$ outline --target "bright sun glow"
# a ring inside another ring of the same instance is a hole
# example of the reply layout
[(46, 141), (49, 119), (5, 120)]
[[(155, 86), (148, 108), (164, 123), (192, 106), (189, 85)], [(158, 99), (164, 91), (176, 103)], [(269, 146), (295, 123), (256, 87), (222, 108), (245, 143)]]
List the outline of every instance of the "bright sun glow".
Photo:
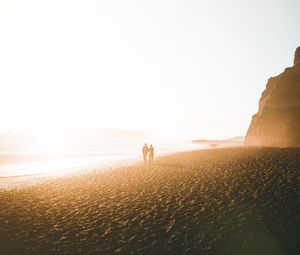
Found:
[(163, 138), (189, 139), (208, 138), (224, 138), (242, 135), (246, 133), (252, 114), (257, 111), (257, 103), (268, 77), (281, 72), (282, 68), (291, 64), (291, 55), (299, 43), (298, 30), (300, 1), (272, 1), (272, 9), (267, 1), (239, 1), (235, 0), (213, 1), (135, 1), (80, 1), (64, 0), (60, 1), (14, 0), (12, 1), (0, 1), (0, 29), (1, 33), (0, 48), (0, 111), (1, 121), (0, 132), (13, 131), (22, 132), (39, 130), (45, 128), (107, 128), (141, 130)]
[(53, 128), (54, 127), (67, 127), (78, 126), (82, 120), (85, 110), (85, 105), (83, 93), (79, 89), (70, 86), (66, 84), (57, 84), (57, 81), (53, 81), (53, 84), (47, 84), (36, 86), (32, 85), (32, 90), (28, 92), (28, 97), (31, 98), (31, 115), (33, 118), (33, 122), (37, 123), (41, 127)]
[(39, 154), (47, 154), (45, 155), (54, 154), (58, 154), (64, 152), (65, 148), (65, 145), (62, 140), (57, 139), (52, 137), (40, 137), (34, 147), (35, 148), (34, 150)]

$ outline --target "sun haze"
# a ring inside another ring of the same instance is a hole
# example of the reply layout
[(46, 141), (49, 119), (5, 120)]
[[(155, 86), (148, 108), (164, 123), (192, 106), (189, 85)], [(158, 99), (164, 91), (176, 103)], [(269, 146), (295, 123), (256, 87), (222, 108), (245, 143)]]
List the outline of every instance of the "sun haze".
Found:
[(291, 0), (263, 1), (156, 1), (73, 1), (69, 0), (51, 1), (12, 1), (0, 2), (0, 83), (1, 89), (0, 98), (1, 132), (50, 129), (93, 128), (112, 128), (141, 130), (163, 137), (188, 138), (221, 138), (245, 134), (251, 116), (257, 109), (257, 102), (269, 76), (281, 72), (283, 67), (291, 65), (290, 60), (294, 50), (300, 41), (298, 32), (300, 2)]

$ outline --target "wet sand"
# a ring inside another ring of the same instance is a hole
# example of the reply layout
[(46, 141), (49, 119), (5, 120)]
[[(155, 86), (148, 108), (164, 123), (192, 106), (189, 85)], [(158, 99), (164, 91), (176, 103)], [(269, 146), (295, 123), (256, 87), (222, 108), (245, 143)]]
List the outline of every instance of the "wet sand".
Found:
[(300, 254), (300, 149), (236, 148), (177, 153), (157, 159), (152, 166), (139, 164), (105, 172), (91, 172), (85, 175), (57, 179), (31, 186), (0, 190), (0, 254), (265, 254)]
[[(116, 170), (123, 167), (135, 164), (140, 161), (137, 159), (126, 159), (122, 160), (117, 160), (99, 163), (96, 164), (86, 163), (86, 166), (78, 166), (68, 167), (63, 165), (63, 168), (54, 170), (44, 171), (43, 167), (46, 165), (42, 164), (39, 164), (40, 169), (34, 174), (26, 173), (26, 171), (17, 174), (15, 168), (12, 174), (7, 175), (7, 170), (4, 176), (1, 176), (1, 168), (0, 171), (0, 190), (9, 189), (20, 188), (37, 184), (42, 183), (49, 180), (58, 179), (62, 177), (77, 176), (87, 175), (88, 174), (96, 171), (97, 173), (109, 171)], [(30, 173), (31, 170), (29, 166), (26, 166)], [(54, 164), (57, 168), (58, 163)], [(64, 160), (60, 163), (64, 164)], [(75, 166), (78, 161), (75, 164), (71, 161)], [(29, 163), (35, 163), (34, 161)], [(50, 164), (52, 163), (50, 160)], [(48, 166), (45, 167), (49, 168)]]

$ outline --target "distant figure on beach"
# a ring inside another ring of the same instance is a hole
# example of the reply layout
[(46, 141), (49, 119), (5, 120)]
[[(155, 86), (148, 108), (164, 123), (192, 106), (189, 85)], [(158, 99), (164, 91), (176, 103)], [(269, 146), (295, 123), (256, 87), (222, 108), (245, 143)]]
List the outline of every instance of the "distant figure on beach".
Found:
[(148, 145), (147, 147), (147, 143), (146, 142), (142, 149), (143, 157), (145, 163), (147, 163), (147, 157), (149, 150)]
[(217, 144), (213, 143), (209, 145), (212, 147), (210, 148), (216, 148)]
[(153, 162), (154, 154), (154, 148), (151, 143), (149, 150), (149, 163), (152, 163)]

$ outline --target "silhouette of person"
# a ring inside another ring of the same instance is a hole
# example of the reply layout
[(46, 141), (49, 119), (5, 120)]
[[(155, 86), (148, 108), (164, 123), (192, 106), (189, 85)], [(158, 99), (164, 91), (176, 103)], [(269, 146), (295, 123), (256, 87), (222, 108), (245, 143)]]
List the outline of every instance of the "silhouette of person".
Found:
[(152, 163), (153, 162), (154, 154), (154, 148), (151, 143), (149, 150), (149, 163)]
[(147, 157), (149, 150), (148, 145), (147, 147), (147, 143), (145, 143), (142, 149), (143, 157), (145, 163), (147, 163)]

